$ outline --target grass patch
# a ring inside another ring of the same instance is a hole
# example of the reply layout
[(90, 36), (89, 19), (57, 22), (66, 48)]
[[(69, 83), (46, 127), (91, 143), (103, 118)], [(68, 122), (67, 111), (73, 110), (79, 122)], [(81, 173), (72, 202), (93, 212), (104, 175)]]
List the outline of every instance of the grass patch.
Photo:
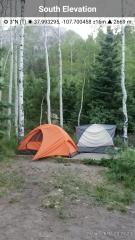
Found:
[(132, 201), (134, 197), (133, 193), (128, 189), (119, 189), (118, 186), (114, 185), (100, 185), (102, 186), (97, 186), (95, 190), (95, 194), (96, 200), (105, 204), (106, 204), (108, 209), (111, 210), (119, 210), (126, 213), (127, 207)]
[(134, 195), (135, 189), (135, 151), (132, 149), (125, 149), (125, 150), (118, 153), (117, 156), (113, 157), (110, 159), (101, 159), (100, 161), (94, 160), (84, 160), (84, 164), (88, 165), (92, 165), (108, 167), (108, 171), (106, 173), (106, 184), (103, 186), (98, 186), (96, 189), (96, 199), (104, 203), (109, 204), (110, 208), (117, 209), (123, 211), (127, 208), (125, 207), (134, 201), (135, 193)]
[(10, 172), (0, 172), (0, 197), (1, 197), (6, 194), (10, 192), (15, 192), (13, 191), (17, 192), (22, 191), (22, 190), (24, 186), (25, 181), (23, 175), (18, 173), (19, 172), (13, 171), (12, 172), (8, 173)]
[(126, 189), (121, 190), (119, 189), (114, 185), (100, 185), (102, 186), (97, 186), (96, 189), (96, 198), (99, 202), (99, 200), (105, 203), (107, 203), (111, 201), (122, 203), (127, 205), (128, 204), (129, 204), (132, 199), (133, 196), (132, 195), (130, 191)]
[(107, 177), (109, 181), (115, 182), (115, 183), (119, 182), (123, 184), (126, 187), (130, 189), (135, 190), (135, 151), (132, 149), (126, 149), (118, 154), (118, 155), (111, 159), (101, 159), (100, 161), (94, 160), (84, 160), (84, 164), (89, 165), (94, 165), (108, 167)]
[(133, 150), (126, 150), (123, 152), (121, 152), (117, 158), (112, 160), (109, 165), (109, 170), (107, 176), (108, 174), (108, 179), (114, 182), (121, 182), (125, 187), (130, 189), (134, 191), (135, 189), (135, 151)]
[(84, 164), (90, 166), (88, 165), (92, 166), (90, 165), (94, 166), (97, 166), (110, 167), (110, 165), (111, 165), (113, 160), (114, 160), (113, 156), (112, 158), (107, 159), (105, 158), (100, 159), (102, 160), (89, 159), (85, 159), (81, 162)]

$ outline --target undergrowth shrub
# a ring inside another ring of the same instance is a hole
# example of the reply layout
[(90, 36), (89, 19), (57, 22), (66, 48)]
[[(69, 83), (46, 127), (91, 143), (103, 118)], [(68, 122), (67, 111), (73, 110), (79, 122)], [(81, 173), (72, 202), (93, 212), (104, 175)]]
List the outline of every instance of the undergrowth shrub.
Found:
[(128, 149), (121, 150), (115, 155), (111, 157), (113, 158), (107, 159), (95, 160), (89, 159), (91, 160), (85, 160), (84, 163), (88, 165), (92, 165), (103, 166), (107, 168), (106, 175), (106, 180), (105, 185), (98, 186), (96, 190), (96, 199), (102, 202), (107, 203), (109, 204), (107, 209), (116, 209), (122, 211), (126, 211), (126, 206), (133, 202), (135, 198), (135, 150), (127, 148)]
[(114, 182), (118, 182), (118, 181), (124, 184), (124, 186), (131, 189), (135, 189), (135, 150), (133, 149), (125, 149), (124, 151), (120, 151), (117, 155), (111, 156), (113, 157), (109, 159), (93, 160), (95, 159), (83, 160), (84, 164), (91, 165), (103, 166), (108, 168), (107, 175), (108, 179)]
[(11, 137), (11, 140), (10, 140), (6, 138), (0, 139), (0, 160), (2, 160), (6, 157), (9, 157), (14, 155), (17, 147), (17, 141), (15, 137)]
[(114, 181), (118, 181), (122, 182), (125, 186), (131, 189), (135, 189), (135, 151), (131, 149), (127, 149), (119, 154), (118, 157), (113, 159), (108, 162), (109, 171), (108, 172), (108, 177), (109, 179)]

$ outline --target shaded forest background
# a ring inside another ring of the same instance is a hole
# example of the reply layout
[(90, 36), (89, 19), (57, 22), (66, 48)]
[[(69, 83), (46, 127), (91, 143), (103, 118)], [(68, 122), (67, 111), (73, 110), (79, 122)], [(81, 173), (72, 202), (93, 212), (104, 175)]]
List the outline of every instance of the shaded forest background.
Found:
[[(121, 67), (121, 36), (119, 31), (112, 31), (109, 27), (105, 34), (100, 28), (96, 38), (89, 36), (87, 40), (85, 40), (73, 31), (66, 31), (62, 28), (62, 41), (61, 45), (62, 49), (63, 71), (63, 105), (64, 127), (68, 132), (73, 134), (75, 126), (78, 124), (78, 116), (81, 102), (82, 88), (84, 84), (84, 98), (80, 124), (100, 123), (115, 124), (117, 125), (117, 134), (122, 137), (123, 125), (122, 102), (122, 95), (120, 83)], [(44, 39), (43, 27), (25, 27), (24, 66), (24, 102), (25, 124), (25, 134), (40, 123), (41, 104), (43, 101), (43, 117), (42, 122), (47, 123), (47, 107), (46, 98), (47, 84), (45, 62)], [(125, 27), (126, 45), (126, 86), (128, 94), (128, 102), (127, 104), (129, 120), (129, 133), (134, 135), (135, 131), (135, 57), (135, 32), (133, 27)], [(58, 32), (57, 28), (51, 27), (47, 27), (47, 31), (49, 52), (49, 57), (51, 81), (51, 100), (52, 122), (59, 124), (59, 76), (58, 45)], [(9, 61), (7, 64), (4, 78), (3, 95), (3, 101), (5, 105), (4, 111), (6, 116), (7, 107), (6, 109), (8, 92), (9, 70)], [(7, 54), (9, 47), (8, 37), (9, 31), (3, 31), (4, 47), (0, 54), (3, 59)], [(12, 125), (14, 130), (14, 114), (12, 114)], [(13, 95), (12, 113), (14, 113), (14, 97)]]

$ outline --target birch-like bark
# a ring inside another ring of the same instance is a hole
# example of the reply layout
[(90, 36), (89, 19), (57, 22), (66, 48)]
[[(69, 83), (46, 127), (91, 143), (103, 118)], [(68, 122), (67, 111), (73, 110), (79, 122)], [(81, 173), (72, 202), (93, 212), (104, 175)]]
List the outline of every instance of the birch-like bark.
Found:
[(79, 112), (78, 117), (78, 126), (80, 126), (80, 120), (83, 107), (84, 94), (85, 82), (86, 81), (85, 76), (85, 72), (84, 74), (84, 78), (82, 88), (81, 99), (81, 103)]
[(15, 131), (17, 139), (18, 137), (18, 51), (17, 36), (17, 28), (15, 25), (15, 38), (14, 53), (14, 78), (15, 94), (15, 121), (14, 119), (15, 123)]
[(125, 83), (125, 29), (123, 25), (121, 29), (122, 43), (122, 56), (121, 73), (121, 81), (122, 97), (122, 106), (124, 118), (123, 131), (123, 136), (125, 145), (127, 145), (128, 141), (128, 121), (127, 104), (127, 93)]
[(45, 97), (43, 97), (41, 102), (41, 106), (40, 117), (40, 126), (42, 124), (43, 112), (43, 105)]
[(8, 100), (9, 105), (8, 112), (8, 119), (9, 117), (8, 122), (8, 137), (10, 140), (11, 134), (11, 120), (12, 106), (11, 108), (12, 102), (12, 97), (13, 81), (13, 34), (12, 27), (10, 27), (10, 74), (9, 85)]
[(44, 39), (45, 55), (46, 64), (47, 80), (47, 118), (48, 124), (51, 124), (51, 110), (50, 95), (50, 80), (51, 82), (50, 77), (50, 71), (49, 62), (48, 49), (47, 44), (47, 40), (46, 25), (44, 28)]
[[(18, 107), (19, 109), (18, 102), (18, 48), (17, 33), (17, 29), (16, 25), (14, 30), (15, 36), (14, 51), (14, 80), (15, 96), (15, 100), (14, 98), (15, 105), (14, 103), (15, 107), (15, 120), (14, 118), (15, 126), (15, 133), (18, 140)], [(17, 2), (19, 1), (15, 0), (15, 17), (17, 17)]]
[(63, 83), (63, 79), (62, 64), (62, 59), (61, 44), (61, 38), (60, 29), (60, 25), (58, 28), (58, 40), (59, 44), (58, 42), (59, 47), (58, 45), (59, 57), (59, 93), (60, 109), (60, 126), (63, 127), (63, 85), (62, 87)]
[[(19, 103), (18, 112), (18, 123), (19, 121), (18, 128), (19, 128), (18, 135), (20, 141), (24, 136), (24, 104), (23, 100), (24, 86), (24, 25), (21, 26), (20, 37), (20, 45), (19, 49), (20, 53), (19, 60), (19, 74), (18, 91), (18, 105)], [(21, 18), (24, 18), (24, 12), (25, 4), (25, 0), (20, 0), (21, 2)]]
[(24, 68), (23, 70), (24, 61), (23, 63), (24, 58), (23, 60), (24, 54), (24, 27), (22, 24), (21, 28), (20, 37), (20, 48), (19, 65), (19, 77), (18, 90), (18, 94), (19, 110), (19, 137), (20, 141), (24, 136), (24, 111), (23, 98), (23, 94), (24, 88), (23, 90), (24, 82)]

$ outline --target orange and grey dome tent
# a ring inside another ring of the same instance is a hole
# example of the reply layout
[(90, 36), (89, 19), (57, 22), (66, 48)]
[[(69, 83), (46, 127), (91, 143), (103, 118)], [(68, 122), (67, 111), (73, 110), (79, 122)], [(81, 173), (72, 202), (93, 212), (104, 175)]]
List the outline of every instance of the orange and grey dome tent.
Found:
[(73, 141), (70, 137), (63, 129), (56, 125), (50, 124), (43, 124), (34, 129), (27, 134), (20, 144), (18, 148), (19, 151), (33, 150), (37, 151), (35, 157), (34, 155), (33, 160), (37, 160), (43, 158), (54, 156), (66, 156), (70, 157), (77, 152), (77, 147)]

